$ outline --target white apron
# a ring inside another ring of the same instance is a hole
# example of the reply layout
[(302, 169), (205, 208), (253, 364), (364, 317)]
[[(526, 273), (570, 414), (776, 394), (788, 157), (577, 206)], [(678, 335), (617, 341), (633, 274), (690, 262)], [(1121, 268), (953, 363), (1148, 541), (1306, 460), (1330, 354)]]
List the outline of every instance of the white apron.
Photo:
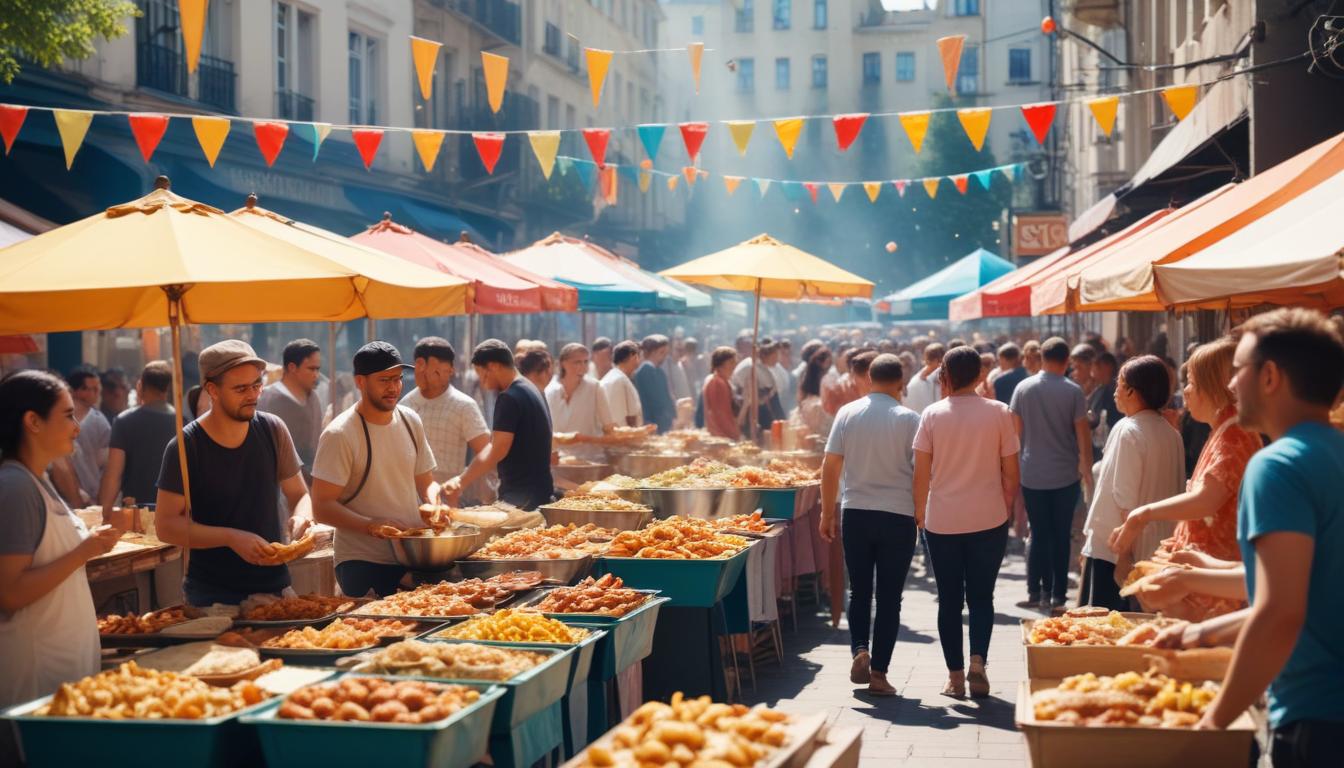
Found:
[[(60, 684), (98, 673), (100, 666), (100, 644), (93, 601), (85, 570), (82, 565), (50, 592), (11, 616), (0, 616), (0, 708), (22, 703), (54, 692)], [(32, 566), (39, 567), (48, 564), (74, 549), (90, 534), (86, 526), (30, 472), (29, 476), (38, 487), (45, 502), (46, 521), (43, 535), (33, 556)]]

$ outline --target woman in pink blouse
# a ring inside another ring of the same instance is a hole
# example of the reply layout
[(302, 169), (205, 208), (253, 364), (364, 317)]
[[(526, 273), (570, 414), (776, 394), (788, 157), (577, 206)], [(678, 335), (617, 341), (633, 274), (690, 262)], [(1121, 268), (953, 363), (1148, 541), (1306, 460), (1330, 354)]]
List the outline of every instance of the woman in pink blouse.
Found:
[(730, 379), (737, 362), (736, 352), (732, 347), (717, 347), (711, 355), (711, 364), (712, 372), (703, 385), (703, 406), (705, 427), (712, 435), (737, 440), (741, 437), (735, 413), (733, 390)]

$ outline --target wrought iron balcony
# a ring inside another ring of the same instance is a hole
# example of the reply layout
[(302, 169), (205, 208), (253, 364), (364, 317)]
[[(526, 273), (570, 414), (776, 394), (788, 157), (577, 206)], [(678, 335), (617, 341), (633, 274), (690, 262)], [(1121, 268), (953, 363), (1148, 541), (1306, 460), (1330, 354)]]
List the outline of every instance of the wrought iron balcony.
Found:
[(282, 119), (304, 121), (311, 121), (315, 119), (315, 99), (293, 91), (285, 90), (276, 91), (276, 117)]
[(521, 44), (521, 10), (518, 3), (507, 0), (439, 0), (436, 4), (446, 7), (466, 16), (502, 39), (515, 45)]
[(142, 41), (137, 47), (137, 85), (157, 90), (187, 99), (191, 99), (225, 112), (234, 112), (236, 108), (236, 77), (233, 62), (215, 57), (202, 55), (198, 65), (196, 95), (192, 94), (184, 55), (174, 48)]

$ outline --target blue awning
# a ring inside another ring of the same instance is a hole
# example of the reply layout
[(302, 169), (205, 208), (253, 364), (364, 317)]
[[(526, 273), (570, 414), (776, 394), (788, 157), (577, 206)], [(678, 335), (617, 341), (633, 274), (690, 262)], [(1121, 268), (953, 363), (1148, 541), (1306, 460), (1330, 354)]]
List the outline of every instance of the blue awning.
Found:
[(985, 249), (978, 249), (943, 269), (882, 299), (890, 304), (889, 314), (900, 319), (947, 319), (950, 301), (980, 287), (1015, 269), (1012, 263)]

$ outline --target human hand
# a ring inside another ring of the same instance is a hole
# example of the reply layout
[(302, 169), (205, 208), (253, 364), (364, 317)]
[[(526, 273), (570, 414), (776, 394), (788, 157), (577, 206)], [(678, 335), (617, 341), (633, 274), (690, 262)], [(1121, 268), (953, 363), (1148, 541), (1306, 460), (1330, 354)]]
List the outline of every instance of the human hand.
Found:
[(1183, 567), (1169, 566), (1149, 578), (1144, 584), (1142, 590), (1135, 595), (1145, 609), (1160, 611), (1180, 601), (1191, 592), (1185, 575), (1190, 572)]
[(295, 516), (290, 518), (290, 537), (291, 541), (296, 541), (304, 536), (311, 528), (313, 521), (310, 517)]
[(107, 553), (112, 550), (120, 539), (123, 531), (110, 525), (101, 525), (91, 530), (89, 536), (83, 540), (79, 546), (83, 549), (86, 561)]
[(1156, 648), (1179, 650), (1186, 648), (1185, 641), (1186, 632), (1192, 625), (1185, 621), (1179, 621), (1160, 630), (1151, 645)]
[(229, 548), (245, 561), (254, 565), (267, 565), (274, 564), (268, 561), (267, 549), (268, 543), (263, 537), (251, 532), (238, 529), (232, 529), (229, 535)]
[(837, 522), (835, 512), (823, 511), (819, 523), (819, 533), (822, 539), (828, 544), (833, 542), (837, 535)]
[(365, 528), (365, 532), (369, 535), (375, 538), (384, 539), (390, 538), (388, 534), (392, 531), (400, 531), (404, 529), (404, 525), (394, 520), (383, 518), (371, 518)]
[(1134, 542), (1143, 531), (1147, 523), (1142, 507), (1131, 512), (1122, 525), (1115, 528), (1108, 538), (1108, 545), (1113, 553), (1127, 553), (1131, 551)]

